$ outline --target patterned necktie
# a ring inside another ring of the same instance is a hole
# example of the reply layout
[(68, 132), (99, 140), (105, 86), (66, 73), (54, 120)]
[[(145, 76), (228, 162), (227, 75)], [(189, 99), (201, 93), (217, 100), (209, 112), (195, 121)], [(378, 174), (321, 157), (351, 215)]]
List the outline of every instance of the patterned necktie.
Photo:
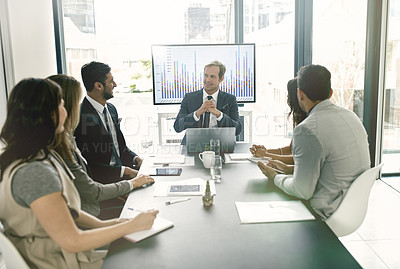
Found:
[(118, 165), (122, 165), (122, 163), (116, 149), (117, 146), (114, 140), (114, 138), (111, 132), (111, 127), (107, 117), (106, 108), (103, 109), (103, 114), (105, 121), (106, 129), (110, 136), (112, 143), (112, 150), (111, 163), (112, 165), (116, 164)]
[(107, 132), (110, 132), (110, 128), (107, 115), (106, 110), (106, 108), (104, 108), (103, 111), (103, 115), (105, 120), (106, 128)]
[[(206, 112), (204, 115), (203, 128), (207, 128), (209, 127), (210, 117), (210, 112)], [(212, 96), (209, 95), (208, 97), (207, 95), (207, 99), (210, 100), (212, 99)]]

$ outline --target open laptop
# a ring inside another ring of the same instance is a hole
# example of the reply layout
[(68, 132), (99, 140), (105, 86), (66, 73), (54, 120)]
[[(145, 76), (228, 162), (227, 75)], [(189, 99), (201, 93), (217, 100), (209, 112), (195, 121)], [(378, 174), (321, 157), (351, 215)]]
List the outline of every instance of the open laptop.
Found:
[(190, 128), (186, 129), (186, 146), (188, 154), (194, 154), (202, 152), (209, 148), (210, 143), (210, 139), (219, 139), (220, 141), (221, 153), (232, 153), (234, 149), (235, 145), (235, 127), (223, 127), (221, 128)]

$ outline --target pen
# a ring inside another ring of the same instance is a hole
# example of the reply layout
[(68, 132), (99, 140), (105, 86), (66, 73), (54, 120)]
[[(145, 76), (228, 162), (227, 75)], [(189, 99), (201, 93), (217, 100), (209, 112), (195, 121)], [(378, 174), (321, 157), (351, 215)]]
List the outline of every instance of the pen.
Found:
[(129, 207), (126, 209), (133, 211), (141, 212), (145, 212), (146, 211), (136, 209), (131, 207)]
[(187, 201), (191, 199), (190, 197), (186, 198), (178, 199), (175, 200), (167, 201), (166, 200), (165, 205), (169, 205), (181, 202)]

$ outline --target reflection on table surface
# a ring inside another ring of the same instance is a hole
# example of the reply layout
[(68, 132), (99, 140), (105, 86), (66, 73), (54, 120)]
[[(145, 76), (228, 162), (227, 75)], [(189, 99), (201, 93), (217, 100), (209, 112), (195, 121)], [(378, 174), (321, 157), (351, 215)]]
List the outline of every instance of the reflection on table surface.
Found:
[[(127, 201), (124, 210), (129, 206), (142, 209), (157, 208), (160, 216), (174, 222), (174, 227), (146, 239), (138, 243), (132, 243), (122, 238), (113, 242), (102, 268), (247, 268), (361, 268), (325, 223), (318, 220), (308, 221), (282, 222), (251, 224), (241, 224), (234, 202), (286, 201), (295, 199), (287, 195), (273, 185), (259, 170), (256, 163), (224, 164), (222, 170), (222, 181), (216, 185), (216, 194), (213, 205), (209, 207), (203, 207), (202, 196), (192, 196), (190, 200), (166, 206), (165, 202), (172, 197), (153, 197), (154, 189), (158, 181), (173, 181), (197, 177), (209, 180), (210, 176), (209, 169), (204, 168), (200, 160), (195, 156), (195, 166), (184, 166), (181, 176), (177, 177), (173, 176), (155, 177), (156, 184), (132, 192)], [(238, 144), (234, 152), (247, 152), (250, 144)]]

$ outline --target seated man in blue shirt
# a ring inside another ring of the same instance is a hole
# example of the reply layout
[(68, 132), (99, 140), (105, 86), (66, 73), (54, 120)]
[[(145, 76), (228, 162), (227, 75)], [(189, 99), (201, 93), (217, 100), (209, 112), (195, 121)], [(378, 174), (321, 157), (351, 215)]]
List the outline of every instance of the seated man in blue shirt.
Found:
[(329, 99), (332, 92), (331, 87), (331, 74), (325, 67), (318, 65), (308, 65), (301, 68), (298, 73), (298, 97), (301, 108), (308, 113), (308, 117), (294, 129), (292, 149), (295, 167), (293, 175), (280, 175), (272, 168), (259, 162), (258, 166), (265, 175), (278, 187), (287, 193), (304, 200), (309, 200), (311, 206), (324, 220), (330, 217), (337, 209), (352, 182), (362, 173), (371, 167), (367, 134), (360, 120), (355, 113), (347, 109), (333, 104)]
[[(223, 81), (226, 68), (223, 64), (218, 61), (214, 61), (204, 66), (204, 85), (202, 90), (197, 91), (185, 94), (183, 101), (182, 99), (181, 107), (174, 124), (174, 128), (177, 133), (181, 132), (187, 128), (226, 127), (236, 127), (236, 135), (240, 134), (242, 127), (239, 116), (236, 97), (228, 93), (219, 90), (219, 84)], [(185, 144), (185, 137), (182, 143)]]

